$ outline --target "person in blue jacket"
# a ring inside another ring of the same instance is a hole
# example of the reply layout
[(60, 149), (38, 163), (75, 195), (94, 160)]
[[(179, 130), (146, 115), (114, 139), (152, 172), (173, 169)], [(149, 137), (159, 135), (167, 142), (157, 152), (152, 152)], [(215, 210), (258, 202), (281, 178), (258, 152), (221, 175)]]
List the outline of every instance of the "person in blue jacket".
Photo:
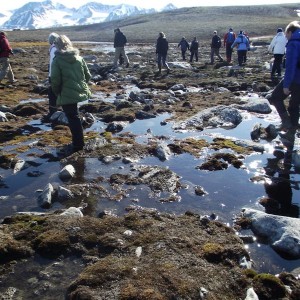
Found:
[[(286, 66), (284, 78), (280, 82), (273, 91), (269, 99), (269, 102), (274, 105), (282, 121), (281, 129), (288, 131), (280, 136), (290, 140), (294, 140), (295, 133), (297, 129), (299, 120), (300, 92), (300, 25), (299, 21), (293, 21), (286, 26), (285, 33), (288, 42), (286, 46)], [(287, 110), (283, 100), (290, 95), (290, 98)]]
[(239, 34), (233, 43), (231, 47), (232, 49), (236, 46), (237, 46), (238, 62), (239, 66), (243, 66), (241, 65), (246, 61), (247, 51), (250, 49), (249, 40), (243, 32), (244, 31), (240, 31)]

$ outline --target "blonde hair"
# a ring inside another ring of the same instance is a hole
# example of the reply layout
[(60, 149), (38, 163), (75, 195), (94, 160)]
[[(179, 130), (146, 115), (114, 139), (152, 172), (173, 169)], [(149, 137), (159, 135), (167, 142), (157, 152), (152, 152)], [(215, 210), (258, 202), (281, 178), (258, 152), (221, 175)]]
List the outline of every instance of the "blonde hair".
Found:
[(73, 45), (69, 38), (65, 35), (59, 35), (54, 42), (57, 49), (59, 51), (63, 52), (68, 50), (73, 49)]
[(299, 21), (294, 21), (290, 22), (287, 26), (285, 30), (285, 34), (286, 34), (291, 31), (292, 33), (296, 30), (300, 28), (300, 26)]

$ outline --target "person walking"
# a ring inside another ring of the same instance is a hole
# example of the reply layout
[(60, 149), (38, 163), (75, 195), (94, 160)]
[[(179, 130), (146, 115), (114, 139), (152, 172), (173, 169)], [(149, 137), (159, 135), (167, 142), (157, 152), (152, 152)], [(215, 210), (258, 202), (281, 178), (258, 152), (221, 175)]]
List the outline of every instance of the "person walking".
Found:
[(229, 30), (224, 36), (224, 46), (226, 50), (226, 59), (228, 63), (230, 63), (232, 59), (232, 53), (233, 49), (231, 47), (236, 38), (236, 34), (234, 33), (232, 28), (229, 28)]
[(0, 31), (0, 50), (1, 48), (0, 55), (0, 83), (7, 75), (10, 84), (12, 84), (16, 82), (13, 71), (12, 70), (9, 59), (10, 55), (13, 55), (13, 52), (9, 42), (7, 38), (6, 33), (2, 31), (1, 33)]
[(161, 71), (162, 66), (163, 66), (167, 69), (167, 73), (171, 72), (167, 62), (167, 58), (168, 48), (169, 50), (168, 42), (164, 33), (162, 32), (160, 32), (157, 40), (156, 47), (157, 60), (158, 66), (158, 71), (160, 75)]
[(191, 43), (190, 50), (190, 62), (194, 61), (193, 60), (194, 55), (195, 57), (195, 61), (198, 62), (198, 55), (199, 43), (196, 37), (194, 37)]
[(57, 50), (55, 46), (55, 41), (59, 36), (57, 33), (53, 32), (49, 34), (48, 41), (50, 46), (49, 49), (49, 64), (48, 68), (49, 72), (49, 77), (48, 75), (49, 81), (48, 95), (49, 103), (49, 109), (48, 114), (43, 117), (42, 120), (44, 122), (49, 122), (52, 115), (54, 113), (57, 111), (56, 102), (56, 96), (53, 92), (51, 85), (51, 77), (50, 79), (51, 73), (51, 67), (53, 60), (54, 59), (56, 50)]
[(129, 66), (129, 61), (128, 57), (125, 52), (125, 48), (124, 48), (127, 42), (127, 38), (119, 28), (118, 28), (114, 30), (115, 35), (114, 38), (114, 46), (115, 50), (114, 65), (115, 69), (118, 65), (118, 62), (121, 56), (124, 60), (126, 68), (130, 67)]
[(51, 86), (54, 93), (57, 97), (57, 105), (61, 105), (63, 110), (67, 117), (72, 137), (72, 144), (69, 150), (70, 154), (83, 149), (84, 145), (83, 129), (81, 121), (79, 116), (79, 112), (77, 103), (89, 99), (91, 95), (91, 92), (88, 86), (91, 75), (85, 61), (79, 54), (79, 49), (74, 48), (68, 37), (64, 35), (60, 35), (55, 41), (55, 46), (57, 50), (51, 66)]
[(222, 45), (220, 36), (218, 36), (217, 31), (214, 31), (211, 43), (211, 62), (209, 63), (213, 64), (214, 62), (214, 57), (215, 55), (220, 59), (218, 60), (223, 61), (223, 59), (219, 53), (221, 46)]
[(185, 60), (186, 60), (185, 53), (186, 55), (186, 51), (190, 49), (189, 43), (186, 41), (185, 37), (182, 37), (181, 41), (179, 42), (178, 47), (182, 48), (181, 49), (182, 59)]
[(236, 46), (237, 46), (238, 62), (239, 66), (243, 66), (241, 65), (246, 62), (247, 52), (250, 47), (249, 43), (249, 39), (244, 35), (243, 31), (240, 31), (238, 36), (236, 38), (231, 47), (232, 49)]
[(282, 28), (277, 28), (277, 33), (273, 38), (268, 48), (268, 52), (273, 54), (274, 56), (274, 60), (271, 72), (271, 78), (274, 78), (276, 72), (279, 78), (280, 76), (281, 78), (281, 67), (283, 60), (284, 55), (287, 42), (287, 39), (284, 34)]
[[(296, 131), (298, 126), (299, 118), (300, 94), (300, 25), (299, 21), (293, 21), (288, 24), (285, 30), (285, 35), (288, 41), (286, 48), (286, 68), (284, 77), (275, 88), (269, 98), (269, 102), (274, 105), (281, 119), (281, 124), (280, 129), (287, 131), (280, 136), (294, 142), (294, 140)], [(283, 101), (290, 95), (290, 98), (287, 110)]]

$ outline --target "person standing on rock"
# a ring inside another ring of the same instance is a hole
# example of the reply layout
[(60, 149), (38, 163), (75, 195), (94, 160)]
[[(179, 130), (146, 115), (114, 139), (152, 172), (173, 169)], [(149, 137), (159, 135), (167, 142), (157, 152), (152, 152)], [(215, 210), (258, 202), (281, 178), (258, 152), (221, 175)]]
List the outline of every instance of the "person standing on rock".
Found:
[(244, 35), (243, 31), (240, 31), (239, 34), (233, 43), (231, 47), (232, 49), (236, 46), (237, 46), (238, 62), (239, 66), (243, 66), (241, 65), (246, 62), (247, 53), (248, 49), (250, 49), (249, 39)]
[(193, 58), (195, 55), (195, 61), (198, 62), (198, 55), (199, 43), (196, 37), (194, 37), (191, 43), (190, 50), (190, 62), (193, 62)]
[(116, 69), (118, 65), (118, 61), (120, 58), (120, 56), (122, 56), (124, 60), (126, 68), (130, 67), (129, 66), (129, 61), (128, 57), (125, 52), (125, 50), (124, 48), (127, 42), (127, 38), (119, 28), (118, 28), (114, 30), (115, 35), (114, 38), (114, 43), (115, 53), (114, 62), (114, 66)]
[(214, 56), (216, 55), (222, 63), (223, 59), (219, 53), (219, 49), (220, 50), (222, 44), (220, 36), (217, 33), (217, 31), (214, 31), (211, 43), (211, 59), (210, 63), (213, 64), (214, 62)]
[(271, 72), (271, 78), (273, 79), (275, 75), (276, 72), (279, 78), (280, 76), (281, 78), (281, 66), (283, 61), (283, 57), (285, 53), (286, 43), (287, 45), (287, 39), (284, 34), (282, 28), (277, 28), (277, 33), (273, 38), (268, 48), (268, 52), (273, 54), (274, 56), (274, 60)]
[(16, 81), (14, 77), (14, 74), (11, 67), (9, 60), (10, 55), (13, 55), (13, 52), (9, 42), (5, 33), (6, 32), (0, 32), (0, 83), (7, 75), (10, 84), (12, 84)]
[(42, 121), (47, 122), (49, 122), (52, 115), (54, 113), (57, 111), (56, 102), (56, 96), (53, 92), (51, 85), (51, 78), (50, 80), (51, 72), (51, 67), (53, 60), (54, 59), (56, 50), (57, 50), (55, 46), (55, 41), (59, 36), (57, 33), (53, 32), (49, 34), (48, 41), (50, 46), (49, 49), (49, 68), (48, 66), (49, 72), (49, 82), (50, 84), (48, 90), (49, 107), (49, 111), (47, 115), (45, 115), (42, 119)]
[(226, 50), (226, 59), (228, 63), (230, 63), (232, 58), (232, 53), (233, 49), (231, 47), (236, 38), (236, 34), (234, 33), (232, 28), (230, 28), (228, 32), (224, 35), (224, 46)]
[[(280, 129), (287, 131), (288, 132), (280, 134), (282, 137), (292, 141), (294, 140), (296, 131), (298, 127), (299, 117), (300, 95), (300, 23), (297, 21), (293, 21), (286, 26), (285, 35), (288, 41), (286, 48), (286, 68), (284, 77), (277, 86), (276, 86), (271, 95), (268, 99), (270, 103), (274, 105), (282, 121)], [(290, 95), (291, 95), (287, 110), (283, 101)]]
[(51, 86), (54, 93), (57, 97), (57, 105), (61, 105), (64, 112), (68, 120), (69, 126), (72, 136), (72, 144), (68, 152), (72, 153), (83, 149), (84, 145), (83, 127), (79, 116), (79, 112), (77, 103), (89, 99), (91, 95), (91, 92), (88, 86), (88, 83), (91, 78), (91, 75), (85, 61), (79, 54), (78, 49), (74, 48), (68, 37), (64, 35), (60, 35), (55, 41), (55, 45), (57, 50), (51, 66)]
[(186, 40), (185, 37), (182, 37), (181, 41), (179, 42), (178, 47), (182, 48), (181, 49), (182, 59), (185, 60), (186, 60), (185, 53), (186, 55), (186, 51), (190, 49), (189, 44)]
[(160, 75), (161, 71), (162, 66), (163, 66), (167, 69), (167, 73), (171, 72), (167, 62), (167, 58), (168, 48), (169, 50), (168, 42), (164, 33), (162, 32), (160, 32), (157, 40), (156, 47), (157, 60), (158, 66), (158, 71)]

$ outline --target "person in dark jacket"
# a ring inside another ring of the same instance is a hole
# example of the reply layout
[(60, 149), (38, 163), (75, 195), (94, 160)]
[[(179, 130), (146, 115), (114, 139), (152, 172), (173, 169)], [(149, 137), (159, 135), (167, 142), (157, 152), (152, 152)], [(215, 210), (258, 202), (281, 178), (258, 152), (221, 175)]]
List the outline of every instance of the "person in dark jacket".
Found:
[(83, 101), (87, 100), (91, 97), (91, 92), (88, 85), (91, 75), (85, 61), (79, 54), (78, 49), (73, 48), (72, 44), (68, 37), (64, 35), (60, 35), (55, 41), (55, 46), (57, 50), (51, 66), (51, 86), (53, 91), (57, 97), (57, 105), (61, 105), (63, 110), (67, 117), (72, 137), (72, 144), (68, 150), (68, 153), (72, 153), (83, 149), (84, 145), (83, 127), (79, 116), (79, 112), (77, 103)]
[(157, 40), (156, 47), (157, 61), (158, 65), (159, 73), (161, 73), (161, 67), (163, 66), (167, 69), (167, 73), (171, 72), (170, 71), (170, 69), (167, 63), (167, 58), (168, 48), (169, 50), (168, 42), (164, 33), (162, 32), (160, 32)]
[[(280, 128), (288, 132), (281, 134), (281, 137), (288, 139), (286, 140), (294, 141), (296, 131), (298, 126), (299, 120), (300, 92), (300, 25), (299, 21), (293, 21), (286, 26), (285, 35), (288, 41), (286, 48), (286, 66), (284, 78), (280, 82), (273, 91), (269, 99), (269, 102), (274, 105), (282, 121)], [(288, 108), (286, 108), (284, 101), (290, 94), (290, 98)]]
[(218, 60), (223, 61), (223, 59), (219, 53), (219, 49), (220, 49), (222, 44), (221, 40), (222, 39), (218, 36), (217, 31), (214, 31), (211, 43), (211, 62), (209, 63), (213, 64), (214, 62), (214, 57), (215, 55), (220, 59)]
[(191, 43), (190, 50), (190, 62), (194, 61), (193, 60), (194, 55), (195, 57), (196, 62), (198, 62), (198, 55), (199, 43), (196, 37), (194, 37)]
[(232, 49), (236, 46), (237, 46), (238, 62), (239, 66), (243, 66), (241, 65), (246, 62), (247, 52), (250, 47), (249, 40), (247, 36), (242, 32), (244, 31), (240, 31), (239, 35), (237, 37), (231, 47)]
[(226, 59), (228, 63), (230, 63), (232, 59), (232, 53), (233, 49), (231, 47), (236, 38), (236, 34), (234, 33), (232, 28), (230, 28), (228, 32), (224, 35), (224, 46), (226, 50)]
[(129, 67), (129, 60), (125, 52), (125, 50), (124, 48), (127, 42), (127, 38), (119, 28), (118, 28), (114, 30), (115, 35), (114, 38), (114, 44), (115, 52), (114, 63), (114, 67), (116, 67), (118, 66), (118, 62), (120, 58), (120, 55), (124, 60), (126, 68), (127, 67)]
[(10, 55), (13, 55), (13, 52), (6, 35), (5, 32), (0, 32), (0, 49), (1, 47), (0, 56), (0, 83), (7, 75), (10, 84), (16, 82), (14, 75), (14, 74), (11, 67), (9, 59)]
[(190, 49), (189, 44), (186, 40), (185, 37), (182, 37), (181, 41), (179, 42), (178, 47), (182, 48), (181, 49), (182, 59), (185, 60), (186, 60), (185, 53), (186, 55), (186, 51)]

